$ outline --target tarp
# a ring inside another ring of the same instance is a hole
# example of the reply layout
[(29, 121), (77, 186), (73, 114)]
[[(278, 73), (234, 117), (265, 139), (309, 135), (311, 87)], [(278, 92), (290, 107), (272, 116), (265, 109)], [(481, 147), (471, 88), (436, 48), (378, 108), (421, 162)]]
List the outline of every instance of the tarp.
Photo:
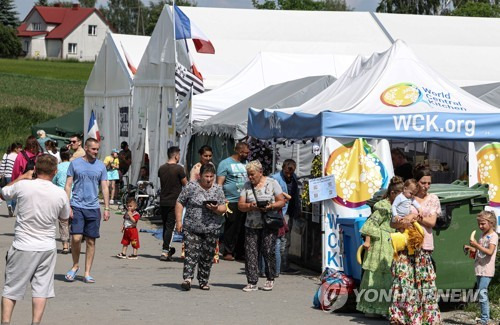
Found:
[(263, 139), (278, 138), (307, 138), (323, 136), (342, 138), (365, 138), (486, 141), (500, 138), (498, 109), (476, 98), (452, 83), (418, 59), (403, 41), (396, 41), (390, 49), (382, 53), (375, 53), (369, 58), (358, 57), (349, 69), (331, 86), (314, 98), (299, 107), (277, 111), (261, 110), (249, 110), (248, 135)]
[(500, 66), (497, 61), (500, 55), (500, 28), (500, 19), (469, 17), (391, 14), (360, 12), (261, 10), (193, 7), (182, 7), (183, 12), (209, 37), (216, 49), (216, 55), (199, 54), (192, 50), (195, 62), (205, 78), (205, 86), (209, 89), (215, 89), (244, 67), (258, 52), (273, 52), (311, 54), (323, 54), (332, 53), (350, 55), (368, 55), (385, 50), (392, 44), (392, 40), (403, 39), (415, 52), (420, 59), (452, 81), (461, 86), (498, 82), (500, 74)]
[(44, 130), (47, 134), (56, 135), (64, 137), (69, 137), (75, 134), (83, 134), (83, 127), (82, 123), (83, 117), (83, 107), (80, 107), (64, 115), (54, 119), (35, 125), (31, 126), (32, 134), (35, 135), (38, 130)]
[(489, 104), (494, 106), (500, 108), (500, 83), (495, 83), (485, 84), (463, 87), (464, 90), (484, 101)]
[(213, 90), (193, 97), (192, 110), (191, 118), (194, 123), (200, 122), (205, 120), (269, 86), (288, 81), (311, 76), (330, 75), (337, 77), (343, 73), (348, 68), (355, 58), (355, 56), (338, 55), (328, 54), (296, 54), (274, 53), (259, 53), (250, 63), (235, 76), (218, 88)]
[(282, 107), (288, 107), (301, 105), (318, 94), (332, 84), (337, 79), (332, 76), (313, 76), (290, 81), (267, 87), (263, 90), (245, 99), (199, 124), (194, 127), (194, 134), (200, 133), (208, 135), (221, 135), (228, 136), (234, 139), (241, 139), (247, 136), (247, 121), (248, 111), (249, 107), (278, 109)]

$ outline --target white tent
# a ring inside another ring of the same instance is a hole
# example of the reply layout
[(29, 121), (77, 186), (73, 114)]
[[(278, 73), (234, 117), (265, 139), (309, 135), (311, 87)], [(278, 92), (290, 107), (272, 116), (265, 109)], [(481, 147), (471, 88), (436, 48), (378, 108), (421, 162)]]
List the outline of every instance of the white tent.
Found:
[(201, 55), (192, 51), (196, 64), (205, 77), (206, 88), (214, 89), (239, 71), (259, 52), (273, 52), (307, 54), (323, 54), (368, 55), (386, 50), (395, 39), (403, 39), (423, 61), (460, 86), (495, 82), (499, 81), (500, 69), (498, 62), (500, 55), (500, 20), (492, 18), (387, 14), (360, 12), (339, 12), (232, 9), (194, 7), (182, 7), (183, 11), (207, 34), (216, 49), (216, 55)]
[[(471, 142), (494, 141), (500, 137), (500, 116), (498, 109), (478, 99), (452, 83), (419, 60), (404, 42), (398, 41), (385, 53), (376, 53), (367, 59), (359, 57), (346, 72), (331, 86), (314, 98), (299, 107), (277, 110), (249, 110), (248, 135), (263, 139), (281, 138), (292, 139), (322, 138), (324, 171), (334, 175), (338, 197), (333, 200), (323, 201), (324, 217), (322, 224), (325, 231), (324, 240), (323, 265), (341, 269), (342, 262), (339, 258), (338, 233), (334, 219), (339, 215), (346, 217), (368, 216), (370, 212), (364, 204), (377, 190), (387, 184), (392, 168), (388, 143), (384, 144), (385, 139), (467, 141)], [(379, 142), (373, 142), (371, 147), (361, 141), (350, 142), (359, 137), (370, 139), (383, 139)], [(499, 184), (489, 184), (496, 188)]]
[(91, 111), (95, 112), (102, 139), (100, 153), (101, 157), (108, 156), (113, 148), (119, 148), (120, 141), (129, 141), (128, 128), (129, 116), (129, 110), (132, 105), (132, 93), (134, 76), (127, 64), (124, 48), (133, 64), (137, 67), (141, 59), (150, 37), (118, 34), (108, 32), (104, 41), (85, 88), (84, 121), (84, 136), (87, 137), (89, 119)]
[(331, 75), (338, 78), (350, 65), (356, 56), (327, 54), (296, 54), (274, 53), (259, 53), (249, 64), (236, 75), (218, 88), (208, 92), (194, 96), (192, 106), (192, 121), (195, 123), (203, 121), (269, 86), (310, 76)]
[[(135, 75), (133, 95), (134, 99), (130, 122), (131, 149), (133, 158), (130, 177), (132, 181), (137, 180), (145, 148), (145, 142), (148, 141), (150, 175), (155, 175), (160, 165), (167, 161), (167, 149), (176, 142), (175, 117), (176, 100), (175, 89), (175, 69), (176, 61), (186, 66), (190, 66), (188, 56), (184, 45), (184, 41), (180, 42), (174, 40), (172, 13), (170, 7), (165, 4)], [(158, 183), (158, 177), (150, 177), (156, 187)]]

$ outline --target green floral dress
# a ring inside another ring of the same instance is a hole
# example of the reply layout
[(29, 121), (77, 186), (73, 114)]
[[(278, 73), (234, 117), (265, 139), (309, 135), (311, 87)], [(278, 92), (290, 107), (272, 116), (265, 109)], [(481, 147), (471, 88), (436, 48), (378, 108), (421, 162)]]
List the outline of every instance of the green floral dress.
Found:
[[(360, 286), (360, 296), (357, 305), (357, 310), (364, 313), (377, 314), (387, 316), (389, 312), (390, 300), (389, 290), (391, 289), (392, 281), (391, 266), (393, 258), (393, 251), (390, 239), (390, 233), (396, 231), (390, 227), (391, 216), (391, 203), (386, 199), (377, 202), (374, 206), (374, 211), (365, 223), (361, 229), (361, 234), (370, 236), (371, 240), (370, 249), (365, 254), (365, 258), (362, 265), (364, 271)], [(377, 294), (384, 294), (388, 295), (388, 299), (377, 299), (373, 302), (373, 290), (377, 290)]]

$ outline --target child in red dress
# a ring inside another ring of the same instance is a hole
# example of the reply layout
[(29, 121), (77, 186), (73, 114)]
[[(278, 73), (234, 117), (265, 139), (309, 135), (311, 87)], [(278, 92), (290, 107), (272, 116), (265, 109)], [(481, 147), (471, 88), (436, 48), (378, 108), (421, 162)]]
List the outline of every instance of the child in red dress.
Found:
[[(137, 207), (137, 201), (133, 198), (129, 198), (127, 201), (127, 213), (123, 216), (124, 219), (121, 230), (123, 233), (123, 237), (121, 243), (123, 245), (122, 252), (116, 255), (119, 259), (132, 259), (136, 260), (138, 257), (137, 252), (140, 247), (139, 236), (138, 231), (136, 225), (140, 218), (140, 214), (136, 211)], [(133, 246), (133, 253), (127, 257), (126, 253), (129, 245)]]

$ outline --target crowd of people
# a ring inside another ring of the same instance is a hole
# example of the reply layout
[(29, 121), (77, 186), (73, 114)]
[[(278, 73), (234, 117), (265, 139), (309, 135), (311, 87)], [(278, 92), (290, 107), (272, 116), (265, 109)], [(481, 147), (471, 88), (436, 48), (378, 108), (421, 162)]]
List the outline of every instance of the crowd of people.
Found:
[[(267, 176), (259, 160), (248, 161), (249, 145), (241, 141), (234, 147), (234, 153), (216, 165), (212, 162), (213, 149), (206, 145), (199, 149), (200, 159), (188, 173), (180, 163), (180, 148), (173, 146), (167, 150), (168, 161), (158, 169), (157, 176), (161, 184), (160, 211), (162, 220), (163, 242), (160, 261), (171, 261), (175, 251), (171, 245), (174, 229), (183, 235), (183, 267), (181, 289), (190, 291), (197, 267), (198, 288), (209, 291), (211, 266), (220, 253), (225, 261), (245, 260), (246, 285), (241, 287), (244, 292), (257, 291), (259, 277), (266, 278), (261, 290), (271, 292), (280, 273), (296, 273), (289, 265), (290, 228), (301, 213), (295, 161), (288, 159), (284, 161), (279, 172)], [(2, 324), (9, 324), (16, 301), (23, 298), (26, 285), (31, 281), (33, 296), (33, 324), (41, 321), (47, 299), (54, 296), (53, 280), (56, 257), (55, 231), (58, 222), (63, 254), (72, 253), (72, 264), (65, 276), (66, 281), (73, 282), (80, 270), (80, 253), (85, 242), (84, 283), (96, 283), (91, 273), (101, 221), (110, 219), (110, 208), (117, 196), (117, 184), (128, 171), (132, 158), (126, 142), (121, 145), (122, 152), (115, 149), (102, 162), (98, 158), (100, 144), (96, 139), (88, 138), (83, 145), (80, 135), (71, 136), (69, 145), (58, 150), (54, 142), (43, 131), (38, 133), (39, 137), (29, 136), (24, 146), (14, 142), (2, 158), (2, 189), (1, 198), (7, 200), (9, 215), (17, 217), (13, 244), (8, 253), (2, 304)], [(407, 175), (406, 179), (396, 176), (391, 179), (385, 197), (374, 205), (373, 212), (361, 229), (366, 255), (362, 267), (364, 271), (359, 289), (391, 290), (391, 301), (373, 301), (361, 295), (356, 307), (363, 313), (386, 316), (392, 324), (437, 324), (441, 322), (436, 285), (436, 274), (432, 256), (434, 247), (432, 230), (441, 211), (439, 197), (428, 192), (431, 182), (430, 170), (420, 168), (408, 175), (408, 162), (400, 157), (401, 152), (393, 151), (393, 158), (398, 159), (398, 173)], [(480, 290), (481, 324), (489, 322), (488, 285), (493, 276), (498, 239), (495, 229), (497, 219), (493, 213), (484, 211), (477, 216), (479, 228), (483, 233), (479, 242), (472, 240), (465, 248), (476, 260), (477, 285)], [(140, 219), (135, 198), (128, 198), (122, 225), (122, 251), (115, 256), (122, 259), (137, 259), (140, 243), (137, 225)], [(414, 249), (406, 248), (395, 255), (391, 241), (391, 233), (415, 227), (417, 222), (423, 230), (422, 240)], [(102, 214), (99, 198), (101, 190), (104, 205)], [(127, 255), (128, 246), (132, 246), (132, 253)], [(145, 168), (142, 177), (149, 171)]]

